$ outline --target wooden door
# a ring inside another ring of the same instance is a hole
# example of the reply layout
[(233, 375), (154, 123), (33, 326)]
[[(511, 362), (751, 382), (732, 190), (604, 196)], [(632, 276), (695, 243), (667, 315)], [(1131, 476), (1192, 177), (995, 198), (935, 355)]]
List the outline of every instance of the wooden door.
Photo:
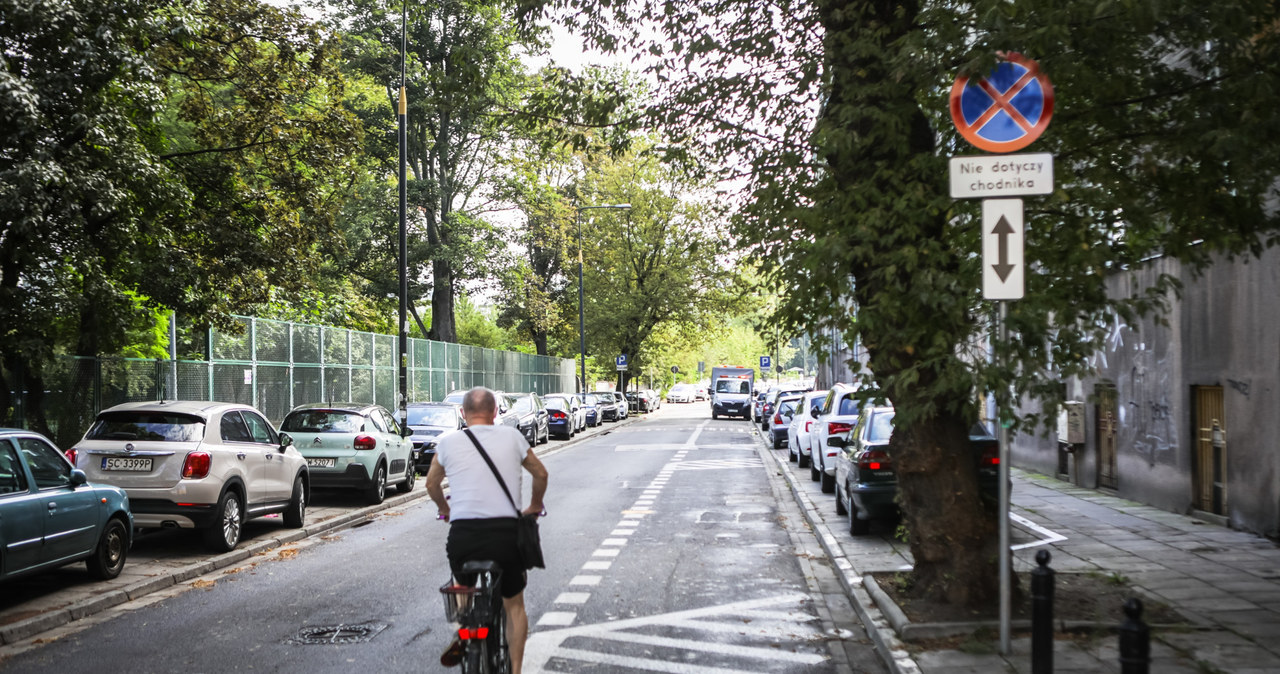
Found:
[(1227, 462), (1225, 410), (1223, 390), (1222, 386), (1198, 386), (1194, 388), (1196, 404), (1195, 413), (1196, 448), (1194, 464), (1195, 469), (1193, 501), (1197, 509), (1221, 515), (1226, 514), (1227, 487), (1225, 479)]
[(1097, 478), (1099, 487), (1114, 489), (1118, 488), (1116, 462), (1118, 410), (1116, 389), (1111, 386), (1098, 386), (1096, 392), (1098, 401), (1095, 407), (1096, 433), (1098, 451)]

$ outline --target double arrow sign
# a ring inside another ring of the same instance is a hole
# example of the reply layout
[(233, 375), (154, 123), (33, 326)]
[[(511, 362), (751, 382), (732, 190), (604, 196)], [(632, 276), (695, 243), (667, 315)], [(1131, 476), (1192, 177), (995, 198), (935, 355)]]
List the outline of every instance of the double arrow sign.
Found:
[(1021, 199), (985, 199), (982, 203), (983, 287), (985, 299), (1006, 300), (1021, 299), (1024, 295), (1024, 230), (1023, 203)]

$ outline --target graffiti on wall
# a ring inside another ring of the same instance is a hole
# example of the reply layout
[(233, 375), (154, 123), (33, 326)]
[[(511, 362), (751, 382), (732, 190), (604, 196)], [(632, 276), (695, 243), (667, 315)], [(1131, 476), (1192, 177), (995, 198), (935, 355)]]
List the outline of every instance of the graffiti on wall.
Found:
[(1109, 330), (1104, 347), (1095, 353), (1094, 365), (1099, 373), (1115, 383), (1118, 403), (1117, 449), (1121, 452), (1129, 450), (1144, 458), (1149, 463), (1176, 464), (1178, 436), (1173, 407), (1169, 398), (1171, 375), (1168, 356), (1141, 339), (1139, 334), (1116, 316)]

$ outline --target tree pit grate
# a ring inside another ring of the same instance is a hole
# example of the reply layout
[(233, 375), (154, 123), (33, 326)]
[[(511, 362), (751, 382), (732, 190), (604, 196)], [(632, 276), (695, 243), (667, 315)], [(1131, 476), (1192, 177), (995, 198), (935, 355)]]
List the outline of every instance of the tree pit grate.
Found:
[(286, 643), (302, 645), (343, 645), (367, 642), (386, 628), (387, 624), (377, 623), (363, 623), (359, 624), (341, 624), (337, 625), (304, 627)]

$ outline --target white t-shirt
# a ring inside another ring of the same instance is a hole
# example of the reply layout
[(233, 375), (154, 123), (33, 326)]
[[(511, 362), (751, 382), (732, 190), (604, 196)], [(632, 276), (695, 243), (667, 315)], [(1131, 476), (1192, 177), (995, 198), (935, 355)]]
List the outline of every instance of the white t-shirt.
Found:
[[(449, 483), (449, 494), (450, 520), (498, 518), (513, 518), (518, 515), (496, 478), (473, 443), (461, 429), (444, 434), (438, 439), (435, 460), (440, 462)], [(517, 506), (524, 508), (521, 489), (523, 470), (522, 465), (530, 446), (523, 434), (508, 425), (478, 425), (469, 427), (500, 473)]]

